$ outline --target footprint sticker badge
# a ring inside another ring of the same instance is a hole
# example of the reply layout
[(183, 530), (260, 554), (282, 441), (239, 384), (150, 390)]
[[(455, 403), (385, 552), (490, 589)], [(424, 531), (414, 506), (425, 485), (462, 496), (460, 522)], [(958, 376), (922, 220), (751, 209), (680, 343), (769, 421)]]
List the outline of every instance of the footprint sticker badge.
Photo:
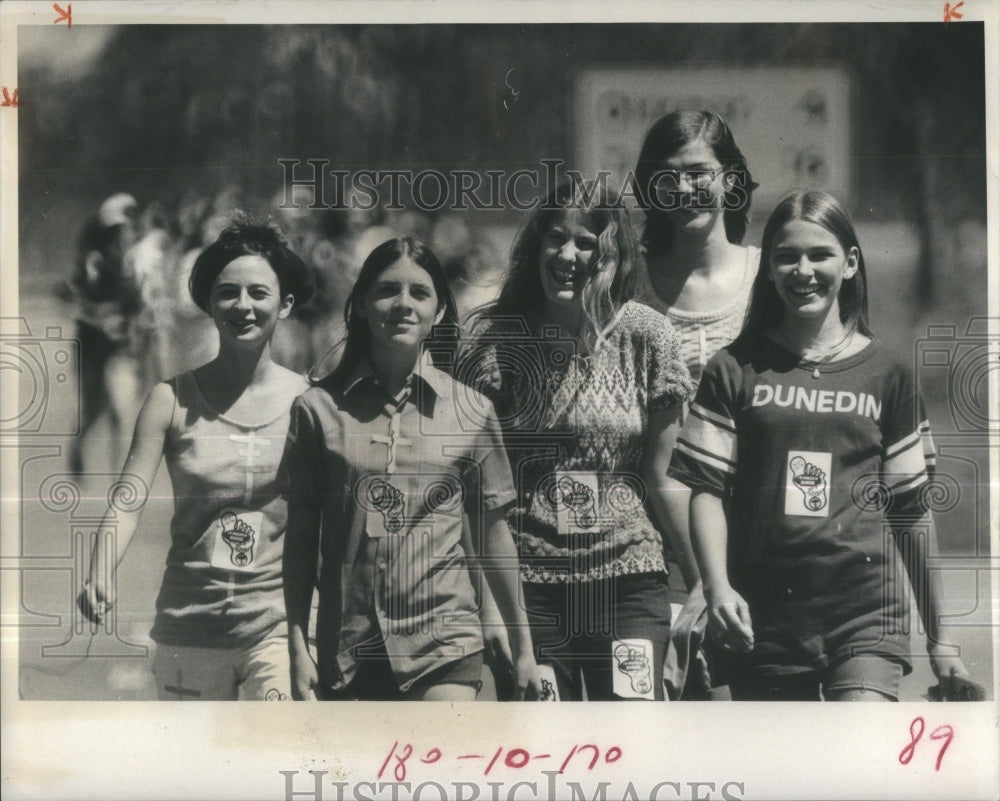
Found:
[(785, 513), (791, 515), (827, 517), (829, 512), (829, 493), (831, 465), (831, 454), (820, 452), (805, 452), (793, 451), (788, 454), (785, 503)]
[(615, 665), (613, 691), (616, 696), (624, 698), (641, 698), (651, 700), (655, 697), (653, 692), (651, 656), (653, 650), (651, 641), (646, 640), (621, 640), (612, 642)]
[(596, 473), (559, 473), (552, 484), (547, 487), (546, 498), (555, 511), (559, 533), (565, 535), (592, 532), (598, 523), (598, 485)]
[(248, 571), (253, 569), (257, 536), (262, 524), (262, 512), (235, 511), (230, 509), (221, 512), (216, 528), (215, 541), (210, 562), (213, 566), (229, 570)]
[(403, 515), (405, 506), (403, 492), (385, 480), (376, 478), (370, 483), (367, 490), (368, 500), (376, 511), (380, 513), (385, 531), (390, 534), (397, 534), (403, 527), (404, 520)]
[(539, 664), (537, 667), (539, 677), (542, 688), (537, 700), (543, 702), (556, 702), (560, 701), (558, 686), (554, 668), (550, 665), (546, 664)]

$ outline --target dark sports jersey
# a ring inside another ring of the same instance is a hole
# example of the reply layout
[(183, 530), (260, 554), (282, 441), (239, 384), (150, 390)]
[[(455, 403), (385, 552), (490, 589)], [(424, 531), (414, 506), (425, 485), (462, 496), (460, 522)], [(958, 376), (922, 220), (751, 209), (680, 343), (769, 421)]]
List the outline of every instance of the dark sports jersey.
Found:
[(709, 362), (673, 455), (669, 473), (696, 491), (706, 491), (722, 497), (728, 524), (728, 567), (730, 583), (750, 604), (756, 643), (750, 662), (764, 673), (783, 673), (822, 668), (854, 652), (881, 652), (908, 664), (909, 645), (902, 626), (904, 602), (896, 549), (885, 516), (920, 517), (919, 491), (933, 466), (934, 450), (912, 369), (873, 343), (852, 356), (816, 367), (768, 340), (748, 341), (742, 338), (720, 352)]

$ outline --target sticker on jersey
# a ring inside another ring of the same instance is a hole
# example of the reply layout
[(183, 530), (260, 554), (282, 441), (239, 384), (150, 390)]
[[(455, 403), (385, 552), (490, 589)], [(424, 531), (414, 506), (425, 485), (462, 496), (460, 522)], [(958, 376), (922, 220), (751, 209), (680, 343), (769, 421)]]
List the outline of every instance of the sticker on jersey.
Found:
[(616, 697), (655, 700), (652, 668), (653, 646), (651, 640), (641, 639), (629, 639), (627, 640), (613, 640), (611, 645), (614, 662), (613, 673), (613, 692)]
[(831, 481), (831, 468), (832, 460), (830, 452), (817, 452), (789, 451), (786, 468), (785, 515), (824, 517), (829, 516), (829, 488)]
[(383, 537), (399, 535), (404, 530), (406, 504), (404, 491), (385, 477), (373, 477), (364, 490), (367, 512), (366, 531), (370, 537)]
[(251, 512), (232, 510), (224, 510), (216, 523), (211, 562), (212, 566), (223, 569), (240, 572), (249, 572), (254, 569), (259, 547), (259, 539), (264, 515), (261, 511)]
[(560, 535), (569, 535), (595, 532), (598, 527), (598, 479), (596, 473), (584, 472), (557, 472), (554, 479), (546, 488), (546, 498), (555, 511), (558, 531)]
[(544, 702), (556, 702), (560, 700), (555, 671), (551, 665), (545, 664), (538, 664), (537, 669), (541, 687), (541, 692), (537, 700)]

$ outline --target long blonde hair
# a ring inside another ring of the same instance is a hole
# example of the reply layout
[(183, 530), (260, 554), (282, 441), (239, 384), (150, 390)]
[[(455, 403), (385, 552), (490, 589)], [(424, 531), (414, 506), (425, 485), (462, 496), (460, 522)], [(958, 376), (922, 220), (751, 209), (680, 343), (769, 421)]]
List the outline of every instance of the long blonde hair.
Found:
[(597, 249), (581, 299), (583, 317), (582, 342), (588, 351), (592, 351), (605, 341), (617, 322), (619, 310), (634, 293), (639, 252), (638, 240), (620, 198), (602, 183), (568, 178), (557, 184), (544, 203), (534, 210), (522, 228), (513, 247), (509, 271), (496, 301), (477, 311), (473, 330), (480, 330), (490, 318), (516, 316), (540, 310), (545, 300), (539, 268), (539, 256), (544, 236), (554, 222), (570, 211), (578, 211), (591, 217), (599, 226)]

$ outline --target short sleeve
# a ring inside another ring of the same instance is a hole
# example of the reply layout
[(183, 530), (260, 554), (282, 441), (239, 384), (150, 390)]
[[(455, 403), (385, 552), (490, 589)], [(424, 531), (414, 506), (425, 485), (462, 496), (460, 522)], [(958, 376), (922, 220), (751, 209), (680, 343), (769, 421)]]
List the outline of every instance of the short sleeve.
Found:
[(667, 318), (650, 308), (635, 303), (634, 307), (637, 318), (637, 329), (646, 342), (644, 351), (647, 397), (647, 411), (677, 406), (690, 399), (696, 388), (689, 371), (681, 356), (681, 342), (678, 334)]
[(933, 476), (936, 463), (936, 451), (921, 394), (912, 368), (907, 365), (897, 365), (891, 374), (890, 384), (883, 396), (888, 399), (881, 422), (883, 449), (881, 482), (889, 491), (891, 499), (889, 516), (919, 517), (925, 512), (921, 500), (921, 487)]
[(736, 474), (737, 456), (737, 432), (735, 420), (737, 376), (737, 368), (727, 349), (723, 349), (713, 356), (707, 365), (672, 454), (667, 474), (696, 491), (706, 491), (721, 498)]
[(287, 501), (307, 501), (318, 498), (320, 492), (319, 481), (324, 472), (321, 444), (323, 440), (322, 431), (308, 403), (300, 396), (292, 403), (290, 423), (284, 451), (278, 470), (277, 478), (279, 490)]
[[(483, 426), (477, 434), (472, 463), (465, 474), (476, 485), (474, 493), (467, 493), (467, 501), (477, 502), (480, 498), (484, 508), (490, 512), (509, 506), (517, 500), (510, 465), (504, 445), (501, 429), (492, 405), (485, 397), (481, 402), (485, 411), (483, 418)], [(469, 498), (470, 494), (478, 495), (478, 498)]]

